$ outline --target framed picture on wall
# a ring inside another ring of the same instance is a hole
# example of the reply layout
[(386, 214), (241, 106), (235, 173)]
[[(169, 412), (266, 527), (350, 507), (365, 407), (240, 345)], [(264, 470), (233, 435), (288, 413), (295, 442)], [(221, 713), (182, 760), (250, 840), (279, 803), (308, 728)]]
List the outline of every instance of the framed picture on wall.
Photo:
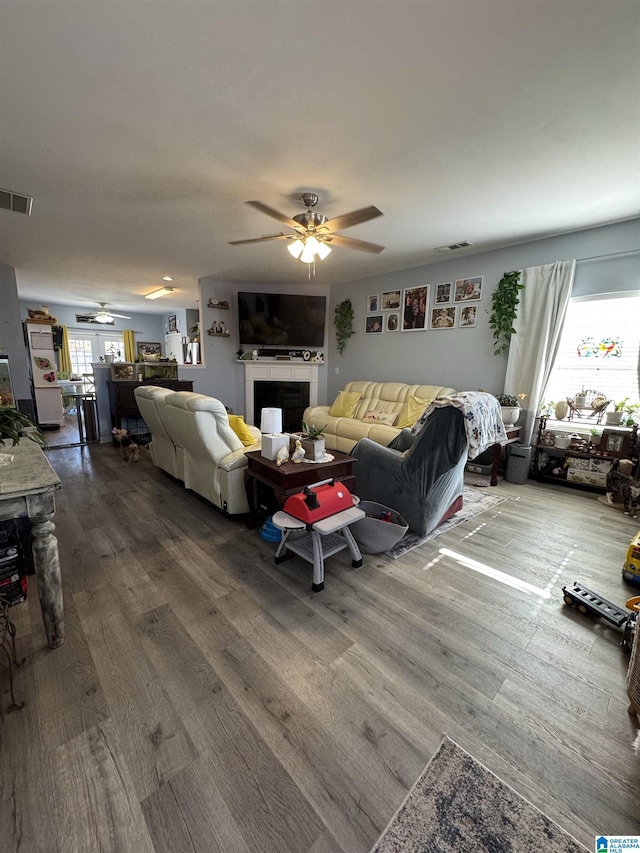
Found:
[(378, 294), (377, 294), (367, 296), (367, 312), (371, 313), (380, 311), (380, 299)]
[(365, 334), (378, 334), (383, 332), (384, 328), (384, 318), (382, 314), (366, 316), (365, 321)]
[(402, 331), (417, 331), (426, 329), (426, 315), (429, 293), (429, 284), (415, 287), (404, 289), (402, 302), (403, 306), (402, 325)]
[(456, 306), (451, 306), (449, 307), (433, 308), (431, 312), (431, 322), (430, 327), (433, 329), (448, 329), (455, 328), (456, 312)]
[(471, 328), (477, 326), (477, 315), (478, 307), (474, 305), (466, 305), (464, 306), (460, 306), (459, 317), (459, 328)]
[(454, 303), (455, 302), (480, 301), (482, 293), (483, 277), (478, 275), (478, 277), (466, 278), (455, 281)]
[(393, 290), (393, 291), (382, 292), (381, 303), (381, 310), (385, 311), (390, 310), (400, 310), (401, 290)]
[(177, 332), (177, 315), (168, 315), (168, 332), (173, 333)]
[(452, 282), (445, 283), (437, 284), (434, 291), (434, 304), (438, 305), (451, 303), (452, 287)]
[(157, 361), (161, 358), (162, 352), (161, 342), (137, 342), (137, 347), (138, 361)]
[(399, 313), (391, 313), (386, 315), (385, 331), (392, 332), (399, 331), (400, 327), (400, 317)]

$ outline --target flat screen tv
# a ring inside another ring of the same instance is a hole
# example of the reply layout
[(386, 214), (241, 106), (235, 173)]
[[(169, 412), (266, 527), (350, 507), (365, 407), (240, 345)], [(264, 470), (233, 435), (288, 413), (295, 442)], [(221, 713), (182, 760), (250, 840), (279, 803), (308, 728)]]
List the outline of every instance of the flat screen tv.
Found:
[(258, 347), (266, 349), (316, 349), (324, 346), (326, 307), (326, 297), (313, 295), (264, 293), (238, 292), (239, 344), (244, 347)]

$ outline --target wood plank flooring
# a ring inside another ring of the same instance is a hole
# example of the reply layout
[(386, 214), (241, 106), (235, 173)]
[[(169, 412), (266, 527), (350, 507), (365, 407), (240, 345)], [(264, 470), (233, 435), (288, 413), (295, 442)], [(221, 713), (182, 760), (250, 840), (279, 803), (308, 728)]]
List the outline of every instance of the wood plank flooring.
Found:
[[(63, 571), (67, 640), (58, 651), (46, 648), (34, 578), (26, 602), (13, 608), (19, 654), (27, 657), (14, 687), (25, 708), (9, 712), (8, 678), (0, 669), (0, 850), (55, 853), (166, 853), (367, 853), (436, 749), (445, 732), (592, 850), (595, 835), (640, 834), (640, 758), (631, 750), (638, 722), (626, 713), (625, 675), (628, 657), (614, 628), (562, 605), (561, 585), (577, 579), (622, 606), (637, 590), (620, 579), (623, 556), (639, 523), (598, 502), (594, 494), (542, 483), (501, 484), (493, 491), (508, 500), (397, 560), (366, 554), (362, 568), (352, 569), (347, 551), (328, 560), (324, 592), (311, 593), (311, 566), (295, 557), (276, 567), (273, 546), (245, 527), (243, 518), (228, 518), (152, 465), (146, 448), (137, 464), (126, 464), (111, 444), (50, 450), (49, 457), (63, 482), (55, 516)], [(468, 566), (468, 559), (549, 592), (549, 599), (511, 586)]]

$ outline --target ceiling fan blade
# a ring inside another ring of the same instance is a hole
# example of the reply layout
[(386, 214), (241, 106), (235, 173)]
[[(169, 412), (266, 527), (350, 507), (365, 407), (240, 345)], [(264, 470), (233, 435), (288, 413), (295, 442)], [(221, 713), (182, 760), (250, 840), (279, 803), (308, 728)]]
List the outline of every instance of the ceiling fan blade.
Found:
[(233, 241), (228, 241), (229, 245), (238, 245), (256, 243), (273, 240), (285, 239), (283, 240), (293, 239), (294, 235), (290, 235), (278, 234), (279, 235), (266, 236), (258, 238), (249, 239)]
[(370, 206), (328, 220), (316, 230), (325, 233), (330, 233), (365, 222), (383, 215), (381, 211), (374, 206)]
[(122, 315), (108, 311), (107, 313), (112, 317), (120, 318), (125, 319), (131, 319), (131, 317), (127, 315)]
[(246, 203), (254, 207), (261, 212), (292, 228), (297, 229), (301, 228), (299, 223), (287, 216), (266, 205), (259, 201), (247, 201)]
[(330, 234), (322, 241), (332, 246), (337, 246), (375, 254), (378, 254), (383, 251), (385, 247), (377, 244), (335, 234)]

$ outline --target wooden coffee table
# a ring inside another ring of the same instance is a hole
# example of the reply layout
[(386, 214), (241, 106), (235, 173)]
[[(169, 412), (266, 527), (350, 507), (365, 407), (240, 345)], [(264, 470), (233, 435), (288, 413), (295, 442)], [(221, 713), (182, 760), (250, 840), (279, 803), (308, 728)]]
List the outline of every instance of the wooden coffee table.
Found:
[(253, 451), (245, 454), (249, 465), (245, 473), (245, 486), (250, 513), (249, 527), (255, 527), (260, 522), (257, 515), (256, 498), (257, 482), (263, 483), (272, 490), (281, 509), (288, 497), (317, 482), (331, 478), (339, 480), (353, 493), (355, 486), (355, 477), (352, 471), (354, 458), (338, 451), (332, 450), (327, 452), (335, 458), (325, 463), (287, 462), (280, 466), (261, 455), (260, 451)]

